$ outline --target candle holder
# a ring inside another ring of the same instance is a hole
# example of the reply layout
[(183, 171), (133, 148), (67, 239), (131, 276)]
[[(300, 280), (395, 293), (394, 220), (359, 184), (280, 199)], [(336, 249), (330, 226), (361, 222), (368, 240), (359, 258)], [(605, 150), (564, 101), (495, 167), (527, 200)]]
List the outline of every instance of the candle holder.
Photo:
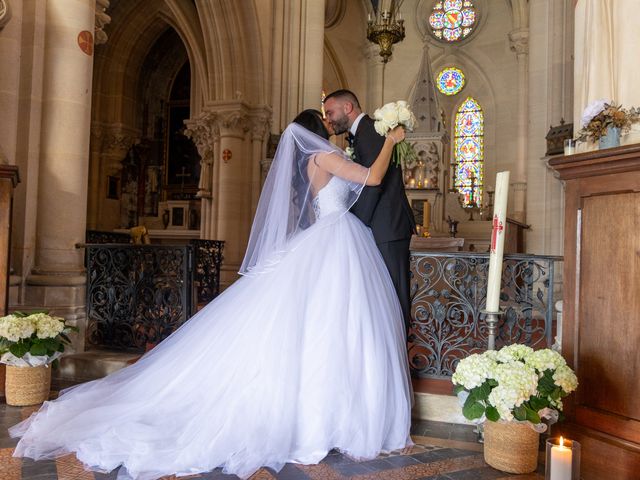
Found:
[(495, 350), (495, 340), (497, 336), (497, 329), (499, 321), (499, 316), (503, 314), (503, 311), (491, 312), (483, 309), (479, 311), (485, 315), (485, 321), (487, 324), (488, 329), (487, 346), (487, 350)]
[(460, 221), (454, 220), (449, 216), (447, 216), (447, 220), (446, 221), (449, 227), (449, 233), (450, 237), (455, 238), (457, 234), (457, 226), (459, 222)]
[(574, 440), (560, 438), (547, 439), (546, 444), (545, 480), (580, 480), (580, 456), (581, 448), (580, 443)]

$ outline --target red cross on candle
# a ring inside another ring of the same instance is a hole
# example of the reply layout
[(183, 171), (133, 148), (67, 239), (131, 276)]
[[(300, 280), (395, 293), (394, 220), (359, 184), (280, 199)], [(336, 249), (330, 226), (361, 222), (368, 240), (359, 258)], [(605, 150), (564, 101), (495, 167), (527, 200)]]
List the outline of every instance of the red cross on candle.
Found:
[(491, 248), (491, 252), (496, 252), (497, 237), (504, 229), (503, 223), (499, 221), (498, 216), (494, 214), (492, 225)]
[(93, 54), (93, 36), (91, 32), (87, 31), (82, 31), (78, 34), (77, 41), (79, 46), (82, 51), (86, 54), (90, 56)]
[(222, 153), (222, 158), (224, 162), (224, 163), (228, 163), (228, 161), (232, 158), (232, 154), (231, 150), (227, 149), (224, 149)]

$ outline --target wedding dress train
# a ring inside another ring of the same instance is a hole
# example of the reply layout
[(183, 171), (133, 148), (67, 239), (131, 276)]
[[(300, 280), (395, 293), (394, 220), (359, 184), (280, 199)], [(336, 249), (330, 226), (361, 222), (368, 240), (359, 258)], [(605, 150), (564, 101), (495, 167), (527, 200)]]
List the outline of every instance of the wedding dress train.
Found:
[(293, 239), (289, 249), (271, 270), (256, 276), (244, 276), (136, 363), (109, 376), (68, 389), (57, 400), (46, 402), (38, 412), (9, 430), (12, 436), (21, 438), (13, 455), (42, 459), (72, 453), (91, 470), (109, 471), (121, 466), (118, 477), (147, 480), (170, 474), (187, 475), (223, 467), (224, 471), (246, 478), (264, 465), (279, 470), (286, 462), (317, 463), (333, 448), (359, 459), (372, 459), (382, 451), (396, 450), (409, 444), (411, 397), (403, 320), (395, 290), (369, 229), (350, 213), (343, 213), (346, 184), (334, 176), (314, 200), (317, 222)]

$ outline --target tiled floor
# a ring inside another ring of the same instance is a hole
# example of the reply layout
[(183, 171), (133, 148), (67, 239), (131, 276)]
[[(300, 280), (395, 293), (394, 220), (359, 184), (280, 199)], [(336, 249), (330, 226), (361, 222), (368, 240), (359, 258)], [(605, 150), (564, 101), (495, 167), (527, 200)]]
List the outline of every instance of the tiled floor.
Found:
[[(495, 470), (484, 463), (481, 444), (476, 441), (476, 435), (469, 426), (427, 421), (415, 421), (412, 427), (412, 435), (415, 445), (408, 451), (391, 453), (370, 461), (356, 462), (337, 452), (331, 452), (320, 464), (308, 466), (287, 464), (278, 474), (265, 468), (256, 473), (250, 480), (343, 480), (347, 479), (368, 480), (498, 480), (502, 479), (539, 480), (545, 477), (541, 466), (536, 473), (525, 475), (511, 475)], [(16, 459), (11, 456), (16, 441), (8, 437), (7, 428), (31, 414), (38, 407), (8, 407), (3, 401), (0, 405), (0, 480), (116, 480), (117, 470), (108, 474), (86, 472), (72, 454), (55, 460), (35, 462), (27, 459)], [(237, 477), (215, 472), (185, 478), (220, 479), (232, 480)]]

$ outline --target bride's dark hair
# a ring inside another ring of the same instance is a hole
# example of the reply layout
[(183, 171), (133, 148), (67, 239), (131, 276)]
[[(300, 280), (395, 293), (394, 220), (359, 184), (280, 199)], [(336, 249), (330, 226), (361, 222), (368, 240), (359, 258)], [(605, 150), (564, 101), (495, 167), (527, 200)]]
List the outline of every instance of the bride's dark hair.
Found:
[[(306, 170), (296, 169), (292, 182), (293, 190), (292, 202), (300, 211), (300, 228), (305, 229), (313, 223), (313, 211), (303, 208), (308, 202), (306, 197), (310, 194), (307, 188), (309, 181)], [(327, 140), (329, 139), (329, 134), (322, 121), (322, 115), (320, 111), (313, 109), (306, 109), (298, 114), (292, 122), (300, 125), (315, 134)]]
[(329, 134), (322, 120), (322, 114), (320, 111), (313, 109), (306, 109), (298, 114), (293, 121), (294, 122), (304, 127), (308, 130), (320, 136), (325, 139), (329, 140)]

